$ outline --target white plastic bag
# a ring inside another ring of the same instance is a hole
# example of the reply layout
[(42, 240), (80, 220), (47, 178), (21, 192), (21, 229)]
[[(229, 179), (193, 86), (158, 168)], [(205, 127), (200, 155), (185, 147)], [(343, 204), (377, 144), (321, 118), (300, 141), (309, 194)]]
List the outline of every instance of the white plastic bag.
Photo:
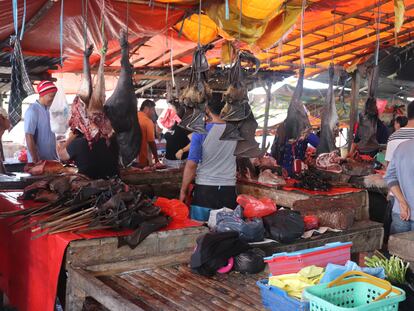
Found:
[(68, 124), (69, 116), (69, 109), (65, 93), (64, 92), (63, 85), (60, 79), (57, 86), (58, 90), (50, 108), (51, 130), (56, 134), (61, 134), (61, 135), (65, 134), (69, 126)]

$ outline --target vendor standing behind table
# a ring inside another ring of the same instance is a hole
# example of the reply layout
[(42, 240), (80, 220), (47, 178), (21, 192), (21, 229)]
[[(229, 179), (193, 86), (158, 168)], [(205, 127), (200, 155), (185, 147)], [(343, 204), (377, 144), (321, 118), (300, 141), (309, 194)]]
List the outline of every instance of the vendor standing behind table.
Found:
[[(164, 136), (166, 140), (166, 152), (165, 156), (164, 163), (167, 167), (180, 168), (184, 166), (185, 162), (188, 157), (188, 153), (190, 149), (191, 138), (192, 134), (187, 130), (181, 127), (175, 122), (171, 128)], [(178, 106), (178, 104), (173, 103), (172, 107), (175, 112), (180, 119), (184, 116), (184, 109)]]
[(387, 172), (384, 178), (385, 179), (390, 190), (395, 197), (392, 212), (392, 218), (390, 234), (414, 231), (414, 189), (413, 185), (414, 167), (413, 157), (414, 151), (414, 140), (412, 139), (400, 144), (395, 151), (392, 159), (387, 169)]
[(367, 155), (374, 157), (378, 153), (380, 148), (380, 144), (386, 144), (388, 139), (388, 131), (384, 123), (380, 120), (375, 98), (368, 98), (368, 99), (365, 105), (365, 111), (359, 115), (359, 121), (356, 126), (354, 141), (351, 147), (351, 150), (348, 157), (353, 157), (357, 152), (362, 155)]
[[(137, 161), (140, 166), (147, 166), (152, 164), (151, 153), (155, 162), (159, 162), (156, 144), (155, 141), (155, 126), (153, 120), (156, 116), (155, 105), (154, 101), (150, 100), (145, 100), (141, 105), (140, 110), (138, 113), (138, 118), (142, 136), (141, 141), (141, 145), (140, 152), (138, 156)], [(147, 151), (150, 150), (151, 154)]]
[(236, 200), (237, 196), (236, 191), (236, 158), (234, 154), (237, 142), (221, 140), (220, 139), (226, 127), (226, 123), (219, 116), (224, 105), (221, 93), (213, 93), (212, 99), (207, 103), (206, 112), (210, 122), (206, 126), (207, 134), (193, 133), (190, 147), (190, 151), (184, 171), (182, 184), (180, 194), (180, 200), (184, 201), (189, 193), (190, 185), (195, 177), (195, 187), (191, 204), (191, 218), (197, 220), (204, 221), (208, 220), (209, 216), (210, 210), (226, 207), (234, 209), (237, 205)]
[(80, 174), (83, 174), (93, 179), (103, 179), (113, 177), (119, 174), (118, 157), (118, 146), (113, 135), (108, 142), (104, 138), (100, 138), (95, 142), (89, 143), (81, 131), (75, 130), (70, 132), (69, 138), (64, 142), (58, 145), (59, 158), (63, 161), (73, 161), (77, 167)]
[(311, 129), (307, 130), (302, 136), (295, 141), (289, 140), (286, 138), (286, 134), (285, 121), (277, 127), (276, 133), (271, 149), (271, 153), (272, 157), (276, 159), (277, 163), (281, 165), (286, 171), (289, 176), (293, 176), (295, 174), (294, 169), (294, 160), (297, 159), (303, 161), (306, 155), (306, 151), (309, 145), (314, 146), (312, 147), (317, 148), (320, 142), (320, 138), (315, 134), (311, 132)]
[[(390, 135), (387, 145), (385, 160), (388, 162), (390, 162), (397, 147), (402, 143), (406, 141), (414, 138), (414, 100), (407, 105), (407, 117), (400, 116), (396, 118), (394, 125), (396, 129), (394, 133)], [(400, 124), (399, 121), (403, 121)], [(406, 123), (405, 121), (406, 118)]]
[(57, 91), (57, 87), (50, 81), (42, 81), (37, 87), (37, 91), (39, 95), (39, 99), (28, 108), (24, 117), (24, 123), (25, 135), (28, 152), (28, 162), (32, 162), (35, 163), (41, 160), (58, 160), (56, 148), (56, 139), (55, 135), (51, 130), (49, 109)]

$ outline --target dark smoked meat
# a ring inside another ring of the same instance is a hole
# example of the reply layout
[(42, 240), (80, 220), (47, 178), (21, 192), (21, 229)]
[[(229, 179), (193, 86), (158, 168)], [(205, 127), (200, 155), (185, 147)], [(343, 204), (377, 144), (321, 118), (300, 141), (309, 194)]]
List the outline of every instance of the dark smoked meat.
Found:
[(134, 90), (132, 76), (133, 71), (129, 59), (129, 47), (126, 34), (123, 30), (120, 35), (120, 43), (122, 50), (121, 71), (118, 83), (111, 97), (106, 102), (104, 107), (106, 115), (110, 119), (113, 130), (114, 129), (119, 148), (121, 165), (125, 167), (130, 165), (137, 156), (140, 150), (141, 140), (141, 132), (137, 116), (137, 99)]

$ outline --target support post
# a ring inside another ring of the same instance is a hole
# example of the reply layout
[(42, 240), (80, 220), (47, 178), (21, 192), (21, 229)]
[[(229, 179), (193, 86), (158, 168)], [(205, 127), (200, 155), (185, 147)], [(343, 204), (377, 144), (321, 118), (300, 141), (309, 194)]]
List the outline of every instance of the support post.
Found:
[(349, 152), (353, 141), (353, 133), (355, 125), (357, 120), (358, 110), (359, 95), (360, 79), (360, 74), (359, 69), (356, 69), (353, 74), (352, 77), (351, 103), (350, 116), (350, 123), (348, 134), (348, 150)]
[(262, 140), (262, 147), (261, 145), (262, 150), (265, 150), (266, 148), (267, 133), (268, 127), (269, 112), (270, 108), (271, 96), (271, 90), (272, 82), (271, 80), (267, 80), (263, 82), (263, 87), (266, 93), (266, 104), (265, 109), (264, 122)]

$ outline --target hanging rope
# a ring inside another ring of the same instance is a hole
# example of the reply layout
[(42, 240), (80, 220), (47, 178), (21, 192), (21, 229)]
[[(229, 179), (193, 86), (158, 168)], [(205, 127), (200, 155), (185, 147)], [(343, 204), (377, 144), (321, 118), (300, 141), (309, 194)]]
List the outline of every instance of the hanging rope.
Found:
[(227, 0), (225, 0), (225, 19), (228, 20), (229, 20), (230, 16), (229, 15), (229, 1)]
[(18, 34), (18, 2), (17, 0), (13, 0), (12, 2), (13, 14), (13, 18), (15, 33), (17, 37)]
[(106, 54), (107, 50), (106, 49), (105, 42), (106, 44), (105, 28), (104, 24), (105, 12), (105, 0), (102, 0), (102, 7), (101, 24), (101, 32), (103, 45), (102, 48), (102, 54)]
[[(333, 13), (333, 35), (331, 51), (331, 62), (333, 65), (334, 61), (334, 47), (336, 30), (336, 25), (335, 16)], [(334, 11), (336, 11), (336, 6), (334, 6)]]
[(201, 31), (201, 6), (202, 8), (201, 2), (202, 4), (201, 0), (199, 0), (199, 6), (198, 15), (199, 13), (198, 20), (198, 47), (200, 47), (201, 43), (200, 45)]
[(21, 29), (20, 34), (20, 42), (23, 38), (24, 31), (25, 29), (26, 13), (26, 0), (24, 0), (23, 13)]
[(87, 41), (88, 23), (88, 0), (82, 0), (82, 10), (83, 22), (84, 30), (83, 34), (84, 44), (84, 50), (88, 49), (87, 48)]
[(380, 30), (379, 32), (381, 18), (380, 5), (377, 1), (377, 9), (378, 7), (377, 14), (377, 21), (376, 38), (376, 42), (375, 59), (375, 66), (379, 65), (378, 64), (379, 55), (380, 39), (380, 34), (379, 36)]
[(64, 0), (61, 0), (60, 17), (60, 53), (60, 60), (61, 70), (63, 66), (63, 20), (64, 4)]
[(300, 39), (300, 60), (301, 66), (305, 66), (304, 52), (303, 43), (303, 37), (304, 21), (304, 17), (306, 6), (306, 0), (302, 0), (302, 5), (301, 20)]
[(242, 20), (242, 12), (243, 4), (242, 0), (238, 0), (240, 1), (240, 7), (239, 22), (238, 37), (239, 42), (241, 38), (241, 34)]
[(126, 36), (128, 42), (129, 32), (129, 0), (127, 0), (127, 4), (126, 17)]

